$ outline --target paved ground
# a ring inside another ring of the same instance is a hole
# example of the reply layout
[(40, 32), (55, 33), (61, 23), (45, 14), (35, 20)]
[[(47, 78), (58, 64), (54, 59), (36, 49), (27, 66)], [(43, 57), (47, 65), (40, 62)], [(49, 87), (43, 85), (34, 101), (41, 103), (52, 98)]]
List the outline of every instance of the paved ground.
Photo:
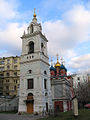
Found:
[(11, 114), (3, 114), (5, 113), (1, 114), (0, 112), (0, 120), (35, 120), (41, 117), (37, 115), (38, 116), (34, 115), (25, 115)]

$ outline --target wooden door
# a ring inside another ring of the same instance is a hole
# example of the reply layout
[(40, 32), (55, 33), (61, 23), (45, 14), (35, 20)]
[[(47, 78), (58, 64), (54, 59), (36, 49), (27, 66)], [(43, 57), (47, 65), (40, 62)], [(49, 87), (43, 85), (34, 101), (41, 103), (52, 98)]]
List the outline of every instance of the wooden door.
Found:
[(27, 106), (27, 113), (33, 113), (33, 103), (28, 103)]

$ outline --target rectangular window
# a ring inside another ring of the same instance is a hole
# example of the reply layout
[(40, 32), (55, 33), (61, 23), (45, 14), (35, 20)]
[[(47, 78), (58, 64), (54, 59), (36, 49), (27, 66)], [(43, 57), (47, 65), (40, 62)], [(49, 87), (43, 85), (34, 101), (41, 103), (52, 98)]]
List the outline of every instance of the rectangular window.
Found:
[(17, 85), (17, 81), (16, 79), (16, 83)]
[(4, 75), (4, 73), (2, 73), (1, 72), (0, 77), (3, 77)]
[(6, 93), (7, 96), (9, 96), (9, 93)]
[(17, 72), (14, 72), (14, 76), (17, 76)]
[(20, 85), (21, 84), (18, 84), (18, 89)]
[(9, 80), (6, 80), (6, 82), (9, 82)]
[(10, 69), (10, 66), (7, 66), (7, 69)]
[(3, 71), (4, 69), (4, 67), (0, 67), (0, 71)]
[(44, 89), (47, 89), (47, 81), (48, 80), (44, 79)]
[(4, 61), (0, 61), (0, 64), (4, 64)]
[(6, 86), (6, 89), (9, 90), (9, 86)]
[(28, 79), (27, 82), (27, 88), (29, 89), (33, 89), (33, 79)]
[(10, 63), (10, 59), (7, 59), (7, 63), (9, 64)]
[(14, 69), (17, 70), (17, 65), (16, 66), (15, 64)]
[(16, 88), (18, 87), (14, 86), (14, 90), (18, 89)]
[(17, 59), (14, 59), (14, 63), (17, 63)]
[(9, 77), (11, 75), (8, 73), (6, 73), (6, 76)]

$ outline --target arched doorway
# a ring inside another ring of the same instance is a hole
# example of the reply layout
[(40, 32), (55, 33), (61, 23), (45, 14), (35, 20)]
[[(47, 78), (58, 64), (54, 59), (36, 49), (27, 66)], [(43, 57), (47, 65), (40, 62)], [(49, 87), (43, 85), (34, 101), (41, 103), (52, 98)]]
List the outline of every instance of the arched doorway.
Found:
[(33, 95), (32, 93), (29, 93), (27, 97), (27, 103), (26, 101), (27, 105), (27, 113), (33, 113), (33, 108), (34, 104)]

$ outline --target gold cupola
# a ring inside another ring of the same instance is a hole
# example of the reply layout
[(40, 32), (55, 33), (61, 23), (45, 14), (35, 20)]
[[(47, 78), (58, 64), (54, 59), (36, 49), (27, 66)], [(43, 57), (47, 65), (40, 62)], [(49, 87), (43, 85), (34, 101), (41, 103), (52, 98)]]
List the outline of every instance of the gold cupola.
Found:
[(38, 22), (37, 21), (35, 10), (35, 7), (34, 9), (33, 20), (34, 23)]
[(55, 68), (62, 66), (61, 65), (58, 60), (58, 53), (57, 55), (57, 63), (55, 64)]

